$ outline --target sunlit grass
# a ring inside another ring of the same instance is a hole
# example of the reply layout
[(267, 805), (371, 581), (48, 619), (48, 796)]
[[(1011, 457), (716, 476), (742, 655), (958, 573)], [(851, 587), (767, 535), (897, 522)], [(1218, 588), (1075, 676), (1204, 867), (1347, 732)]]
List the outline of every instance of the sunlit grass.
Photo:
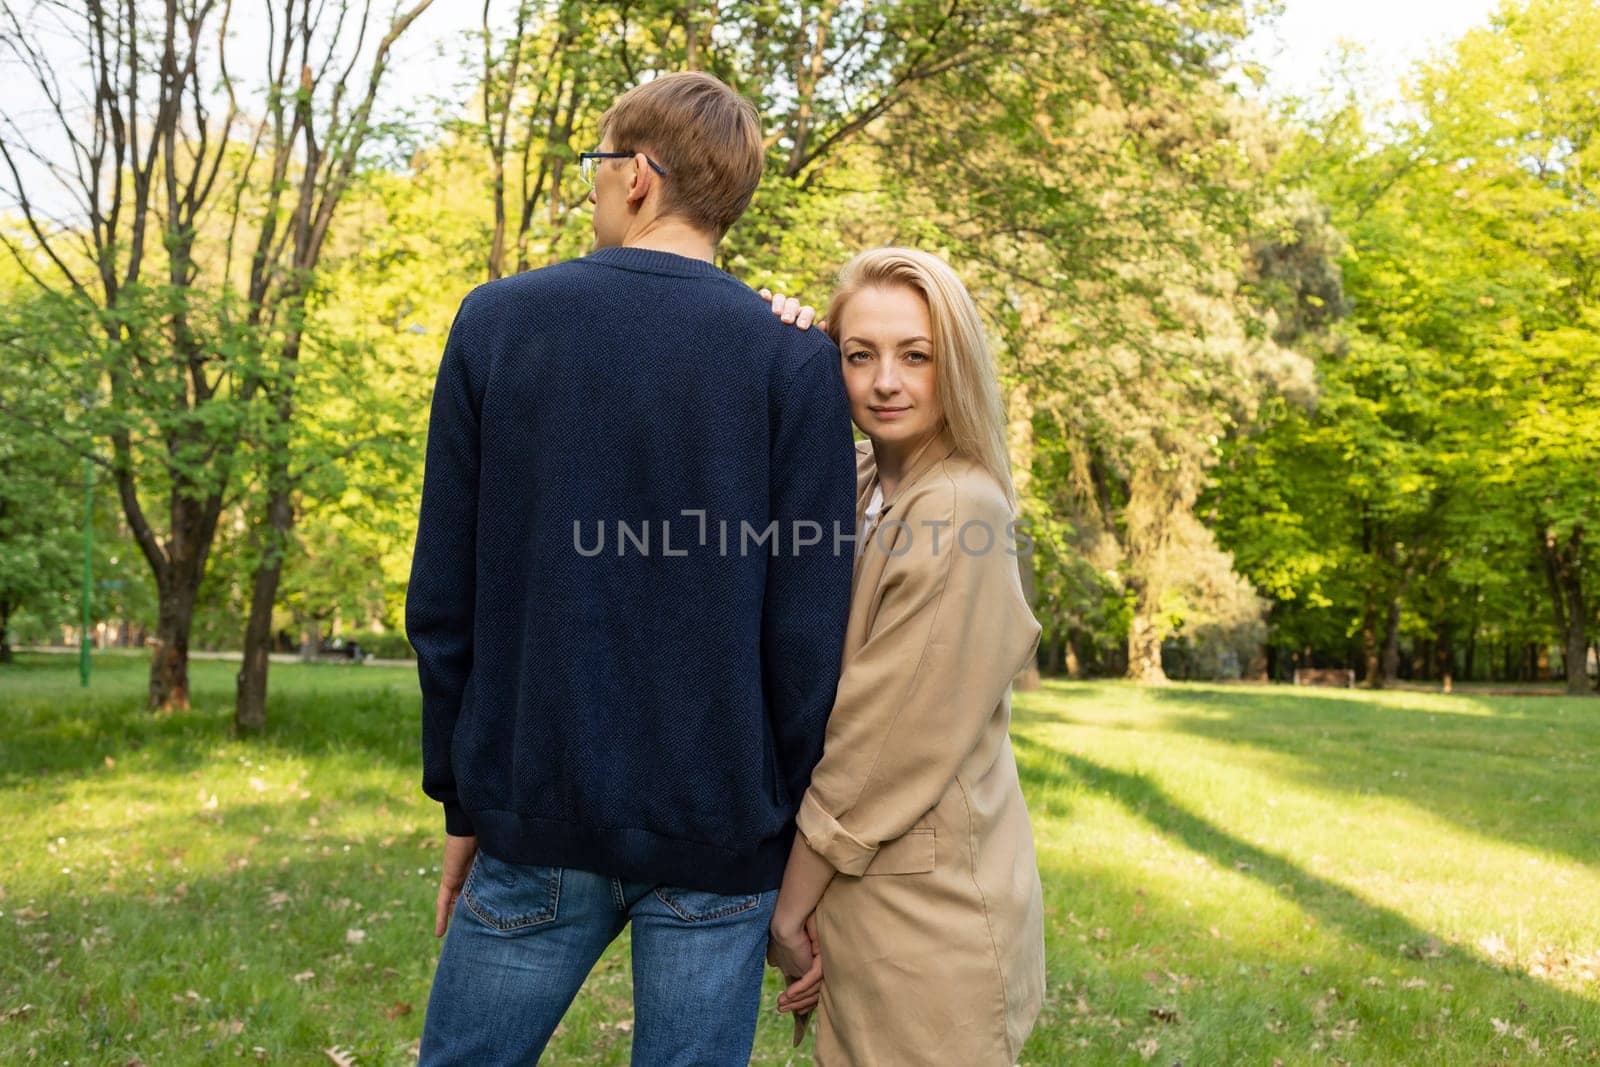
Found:
[[(1197, 686), (1053, 685), (1018, 698), (1014, 733), (1046, 885), (1050, 996), (1023, 1063), (1462, 1063), (1600, 1060), (1600, 813), (1594, 804), (1600, 701)], [(0, 1063), (330, 1062), (323, 1049), (348, 1049), (362, 1065), (411, 1062), (439, 945), (430, 932), (442, 828), (437, 807), (419, 792), (415, 676), (405, 668), (274, 664), (268, 735), (248, 742), (228, 738), (234, 666), (192, 663), (194, 710), (165, 717), (143, 712), (144, 661), (110, 655), (96, 659), (94, 687), (81, 691), (69, 657), (26, 656), (0, 673)], [(548, 1063), (626, 1064), (631, 983), (625, 934), (602, 960), (551, 1047)], [(763, 1014), (755, 1063), (808, 1063), (788, 1046), (786, 1018)]]

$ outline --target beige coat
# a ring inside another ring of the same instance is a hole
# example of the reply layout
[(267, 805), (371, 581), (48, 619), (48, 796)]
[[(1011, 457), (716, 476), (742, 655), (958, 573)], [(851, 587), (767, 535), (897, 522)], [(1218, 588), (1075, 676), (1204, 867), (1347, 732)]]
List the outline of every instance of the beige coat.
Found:
[[(1021, 587), (1008, 503), (992, 476), (957, 452), (945, 432), (914, 460), (856, 561), (842, 673), (821, 756), (797, 822), (808, 843), (838, 870), (816, 910), (825, 981), (817, 1011), (816, 1062), (824, 1067), (939, 1064), (1012, 1065), (1041, 1008), (1045, 978), (1041, 890), (1031, 830), (1008, 733), (1011, 679), (1033, 656), (1040, 632)], [(858, 443), (858, 517), (864, 512), (878, 479), (870, 443)], [(985, 552), (985, 525), (995, 538)]]

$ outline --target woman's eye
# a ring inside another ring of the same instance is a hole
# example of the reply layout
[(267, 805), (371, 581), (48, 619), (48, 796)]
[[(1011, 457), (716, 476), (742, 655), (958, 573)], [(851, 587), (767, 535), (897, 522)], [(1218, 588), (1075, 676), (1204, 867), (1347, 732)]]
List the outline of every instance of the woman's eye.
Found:
[(913, 351), (906, 353), (905, 360), (912, 363), (924, 363), (929, 359), (924, 353)]
[(863, 362), (871, 358), (871, 353), (861, 350), (847, 354), (846, 359), (852, 362)]

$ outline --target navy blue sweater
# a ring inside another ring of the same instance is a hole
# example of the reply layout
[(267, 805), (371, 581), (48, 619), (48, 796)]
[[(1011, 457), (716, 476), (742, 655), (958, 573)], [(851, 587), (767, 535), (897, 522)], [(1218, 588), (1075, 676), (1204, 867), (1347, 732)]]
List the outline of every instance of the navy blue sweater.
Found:
[(422, 686), (423, 791), (443, 805), (447, 833), (478, 836), (479, 846), (499, 858), (728, 893), (764, 891), (779, 886), (801, 796), (818, 759), (838, 677), (851, 582), (853, 545), (835, 542), (834, 531), (854, 532), (855, 460), (838, 351), (822, 333), (785, 326), (747, 286), (708, 263), (654, 250), (609, 247), (580, 259), (481, 285), (462, 302), (445, 347), (432, 401), (419, 522), (405, 613)]

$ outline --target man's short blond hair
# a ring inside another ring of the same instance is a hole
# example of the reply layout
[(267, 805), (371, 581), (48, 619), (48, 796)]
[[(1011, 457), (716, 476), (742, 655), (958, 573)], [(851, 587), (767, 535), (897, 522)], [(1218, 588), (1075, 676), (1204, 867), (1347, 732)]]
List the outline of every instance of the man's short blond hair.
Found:
[(760, 180), (764, 158), (760, 120), (755, 106), (719, 79), (698, 71), (668, 74), (632, 88), (614, 102), (600, 119), (600, 136), (610, 138), (612, 150), (646, 153), (667, 172), (661, 181), (663, 214), (680, 216), (720, 239), (745, 211)]

